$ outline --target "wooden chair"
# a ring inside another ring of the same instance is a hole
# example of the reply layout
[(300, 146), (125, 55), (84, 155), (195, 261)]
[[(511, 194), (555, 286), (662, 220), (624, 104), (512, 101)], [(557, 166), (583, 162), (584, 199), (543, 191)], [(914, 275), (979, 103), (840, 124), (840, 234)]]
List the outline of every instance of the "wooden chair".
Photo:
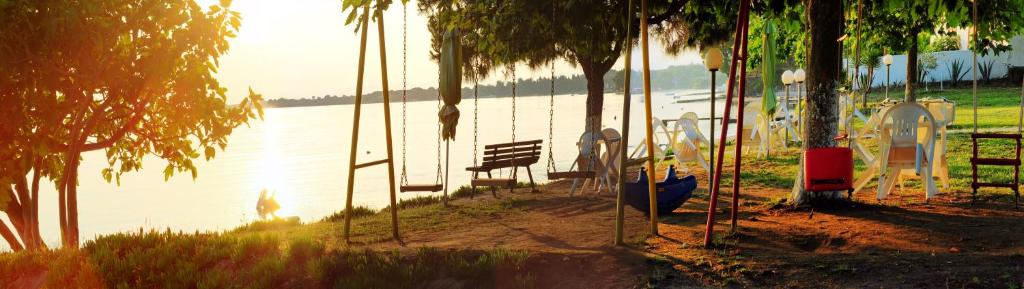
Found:
[[(471, 167), (467, 167), (466, 170), (472, 172), (471, 189), (475, 196), (475, 187), (482, 186), (486, 186), (491, 187), (492, 193), (496, 198), (496, 187), (508, 187), (510, 192), (515, 188), (517, 181), (517, 176), (518, 168), (526, 168), (532, 189), (536, 190), (530, 166), (538, 162), (540, 158), (542, 140), (530, 140), (508, 143), (486, 145), (484, 148), (484, 156), (482, 162), (477, 166)], [(510, 177), (506, 178), (493, 178), (491, 171), (495, 169), (503, 169), (508, 167), (512, 171)], [(480, 173), (486, 173), (486, 178), (481, 178)]]

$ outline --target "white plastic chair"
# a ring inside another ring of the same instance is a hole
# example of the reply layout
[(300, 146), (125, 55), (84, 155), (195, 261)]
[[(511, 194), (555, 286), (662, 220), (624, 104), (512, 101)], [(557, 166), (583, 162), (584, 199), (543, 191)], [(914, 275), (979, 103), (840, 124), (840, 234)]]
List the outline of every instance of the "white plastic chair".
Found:
[[(880, 200), (886, 198), (891, 190), (895, 187), (898, 177), (903, 170), (911, 170), (920, 175), (925, 186), (926, 200), (936, 195), (938, 191), (932, 178), (932, 164), (934, 159), (936, 122), (931, 114), (923, 105), (916, 103), (901, 103), (887, 110), (881, 118), (883, 126), (882, 133), (881, 163), (879, 173), (879, 182), (877, 198)], [(922, 118), (927, 127), (924, 144), (919, 143), (918, 129)]]
[[(574, 163), (570, 168), (571, 171), (574, 166), (577, 170), (586, 171), (592, 171), (596, 174), (605, 170), (602, 162), (599, 156), (599, 143), (601, 139), (601, 135), (592, 135), (590, 131), (582, 133), (577, 144), (578, 150), (578, 154)], [(574, 193), (580, 180), (578, 179), (574, 179), (570, 191), (570, 195)], [(584, 188), (591, 179), (585, 179), (580, 187)]]
[(646, 138), (642, 139), (638, 146), (630, 153), (630, 158), (637, 158), (647, 156), (653, 156), (656, 163), (666, 159), (668, 153), (665, 149), (674, 147), (674, 140), (672, 133), (668, 130), (663, 121), (657, 118), (652, 118), (652, 124), (654, 140), (654, 152), (650, 154), (647, 153)]
[(760, 132), (767, 131), (767, 128), (762, 128), (764, 123), (761, 119), (761, 106), (759, 102), (750, 102), (744, 108), (744, 115), (742, 135), (738, 137), (743, 138), (742, 151), (745, 154), (750, 153), (751, 148), (756, 148), (757, 150), (758, 157), (765, 153), (767, 143), (763, 141), (763, 138), (760, 138)]
[(953, 124), (955, 120), (955, 103), (940, 99), (935, 99), (924, 103), (930, 113), (934, 116), (939, 136), (936, 142), (935, 161), (933, 164), (933, 172), (939, 179), (944, 189), (949, 189), (949, 170), (947, 156), (947, 127)]
[(678, 120), (675, 125), (675, 130), (681, 134), (681, 138), (674, 140), (674, 158), (681, 169), (688, 172), (686, 163), (695, 162), (709, 172), (709, 165), (702, 151), (702, 148), (710, 148), (710, 142), (699, 130), (696, 123), (693, 119), (695, 117), (695, 113), (693, 118), (686, 117), (686, 114)]
[(604, 149), (600, 159), (602, 163), (601, 170), (596, 172), (599, 179), (598, 184), (598, 192), (600, 192), (602, 186), (606, 186), (609, 192), (615, 193), (617, 188), (616, 186), (618, 173), (621, 168), (620, 162), (621, 144), (621, 136), (619, 132), (612, 128), (606, 128), (602, 130), (599, 142), (604, 147), (598, 147)]

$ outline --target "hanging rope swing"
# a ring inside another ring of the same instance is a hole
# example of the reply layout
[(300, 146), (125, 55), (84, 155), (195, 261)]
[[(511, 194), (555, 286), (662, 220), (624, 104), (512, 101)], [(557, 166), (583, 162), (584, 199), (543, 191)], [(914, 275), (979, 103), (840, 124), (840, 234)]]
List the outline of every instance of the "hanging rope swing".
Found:
[[(403, 4), (403, 37), (402, 46), (403, 52), (402, 73), (402, 139), (401, 143), (402, 153), (402, 161), (400, 183), (400, 192), (437, 192), (442, 190), (444, 186), (442, 180), (441, 155), (440, 149), (442, 128), (439, 121), (437, 125), (437, 161), (435, 182), (432, 184), (410, 184), (408, 180), (407, 163), (407, 93), (407, 7)], [(441, 108), (441, 97), (439, 92), (437, 97), (438, 107)]]
[[(559, 172), (556, 167), (553, 155), (554, 98), (555, 96), (555, 63), (553, 60), (550, 65), (550, 87), (549, 118), (548, 129), (549, 127), (548, 146), (547, 175), (549, 180), (568, 179), (593, 179), (596, 175), (594, 168), (596, 157), (596, 136), (597, 132), (596, 128), (589, 128), (589, 123), (585, 124), (585, 133), (581, 137), (578, 144), (579, 154), (570, 167), (568, 171)], [(555, 22), (555, 1), (551, 1), (551, 21)], [(579, 169), (574, 172), (574, 168)], [(586, 170), (582, 169), (586, 166)], [(589, 139), (589, 142), (584, 142)]]
[[(579, 154), (576, 159), (567, 171), (558, 172), (553, 155), (553, 136), (554, 114), (555, 78), (554, 62), (551, 63), (551, 86), (549, 106), (549, 136), (548, 149), (547, 172), (548, 179), (552, 180), (565, 179), (593, 179), (596, 175), (594, 170), (594, 166), (596, 159), (596, 132), (589, 128), (579, 140)], [(579, 169), (574, 172), (574, 168)], [(586, 170), (582, 169), (586, 166)]]

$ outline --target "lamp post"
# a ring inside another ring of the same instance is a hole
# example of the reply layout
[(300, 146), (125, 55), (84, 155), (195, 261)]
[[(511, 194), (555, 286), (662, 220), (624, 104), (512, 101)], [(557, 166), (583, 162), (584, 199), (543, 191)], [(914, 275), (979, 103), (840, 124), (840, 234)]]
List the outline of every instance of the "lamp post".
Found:
[[(785, 94), (783, 102), (784, 123), (787, 127), (789, 124), (789, 116), (788, 112), (789, 96), (789, 89), (794, 80), (794, 75), (793, 71), (787, 70), (782, 73), (781, 79), (785, 87)], [(784, 142), (788, 143), (789, 139), (788, 128), (784, 127), (785, 135)], [(770, 135), (770, 131), (766, 133)], [(770, 138), (769, 140), (769, 147), (770, 145)], [(774, 120), (774, 117), (771, 118)]]
[(798, 116), (797, 129), (798, 133), (802, 135), (803, 131), (802, 112), (802, 107), (803, 105), (801, 87), (802, 83), (806, 80), (806, 72), (802, 69), (797, 69), (794, 73), (793, 77), (797, 85), (796, 90), (798, 94), (797, 110)]
[[(711, 75), (710, 102), (710, 135), (709, 139), (710, 143), (709, 150), (709, 159), (711, 164), (715, 163), (714, 152), (715, 144), (714, 140), (716, 120), (715, 101), (715, 90), (716, 86), (715, 81), (716, 72), (720, 69), (723, 59), (722, 51), (717, 47), (712, 47), (706, 52), (704, 62), (705, 66)], [(713, 179), (713, 166), (710, 166), (708, 172)], [(713, 180), (709, 181), (709, 185), (712, 184)]]
[(885, 96), (887, 100), (889, 97), (890, 75), (890, 67), (893, 63), (893, 59), (892, 55), (888, 54), (886, 54), (883, 58), (883, 62), (886, 66), (887, 71), (886, 75), (885, 92)]

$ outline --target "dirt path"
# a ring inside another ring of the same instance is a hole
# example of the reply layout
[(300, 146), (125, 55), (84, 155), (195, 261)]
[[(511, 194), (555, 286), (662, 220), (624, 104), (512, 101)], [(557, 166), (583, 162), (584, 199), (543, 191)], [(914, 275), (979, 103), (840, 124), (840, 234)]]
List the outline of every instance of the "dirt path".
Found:
[[(643, 251), (635, 246), (621, 247), (613, 246), (614, 234), (615, 200), (610, 196), (598, 196), (589, 191), (584, 195), (568, 196), (569, 182), (558, 182), (541, 187), (539, 193), (533, 193), (526, 189), (518, 189), (513, 194), (500, 190), (498, 200), (486, 192), (473, 199), (460, 199), (452, 202), (453, 210), (471, 209), (484, 203), (514, 202), (517, 209), (505, 211), (485, 217), (474, 218), (441, 231), (407, 231), (403, 233), (404, 246), (392, 241), (368, 245), (380, 249), (416, 250), (421, 247), (468, 250), (490, 250), (499, 248), (529, 251), (527, 265), (534, 274), (539, 288), (633, 288), (646, 280), (650, 268)], [(625, 238), (628, 243), (640, 244), (647, 236), (643, 230), (646, 217), (637, 211), (627, 208)]]
[(404, 233), (405, 247), (389, 241), (369, 246), (385, 249), (415, 249), (421, 247), (488, 250), (498, 248), (527, 250), (531, 257), (526, 261), (536, 277), (538, 288), (635, 288), (642, 285), (660, 288), (691, 288), (714, 287), (745, 288), (1022, 288), (1024, 284), (1024, 212), (1013, 209), (1012, 203), (990, 201), (971, 206), (967, 192), (952, 190), (927, 203), (923, 203), (923, 194), (910, 188), (879, 204), (871, 193), (860, 193), (856, 202), (815, 209), (796, 209), (774, 205), (788, 195), (788, 190), (750, 186), (743, 188), (738, 234), (728, 234), (729, 191), (724, 192), (720, 200), (714, 250), (707, 250), (702, 245), (708, 205), (706, 191), (701, 190), (680, 209), (661, 217), (660, 236), (647, 239), (646, 217), (631, 208), (626, 209), (626, 237), (629, 247), (613, 247), (614, 197), (569, 196), (567, 181), (542, 187), (542, 193), (531, 193), (526, 189), (499, 193), (500, 200), (484, 194), (474, 199), (454, 201), (453, 207), (469, 209), (488, 202), (518, 202), (517, 209), (469, 220), (441, 231), (413, 231)]

